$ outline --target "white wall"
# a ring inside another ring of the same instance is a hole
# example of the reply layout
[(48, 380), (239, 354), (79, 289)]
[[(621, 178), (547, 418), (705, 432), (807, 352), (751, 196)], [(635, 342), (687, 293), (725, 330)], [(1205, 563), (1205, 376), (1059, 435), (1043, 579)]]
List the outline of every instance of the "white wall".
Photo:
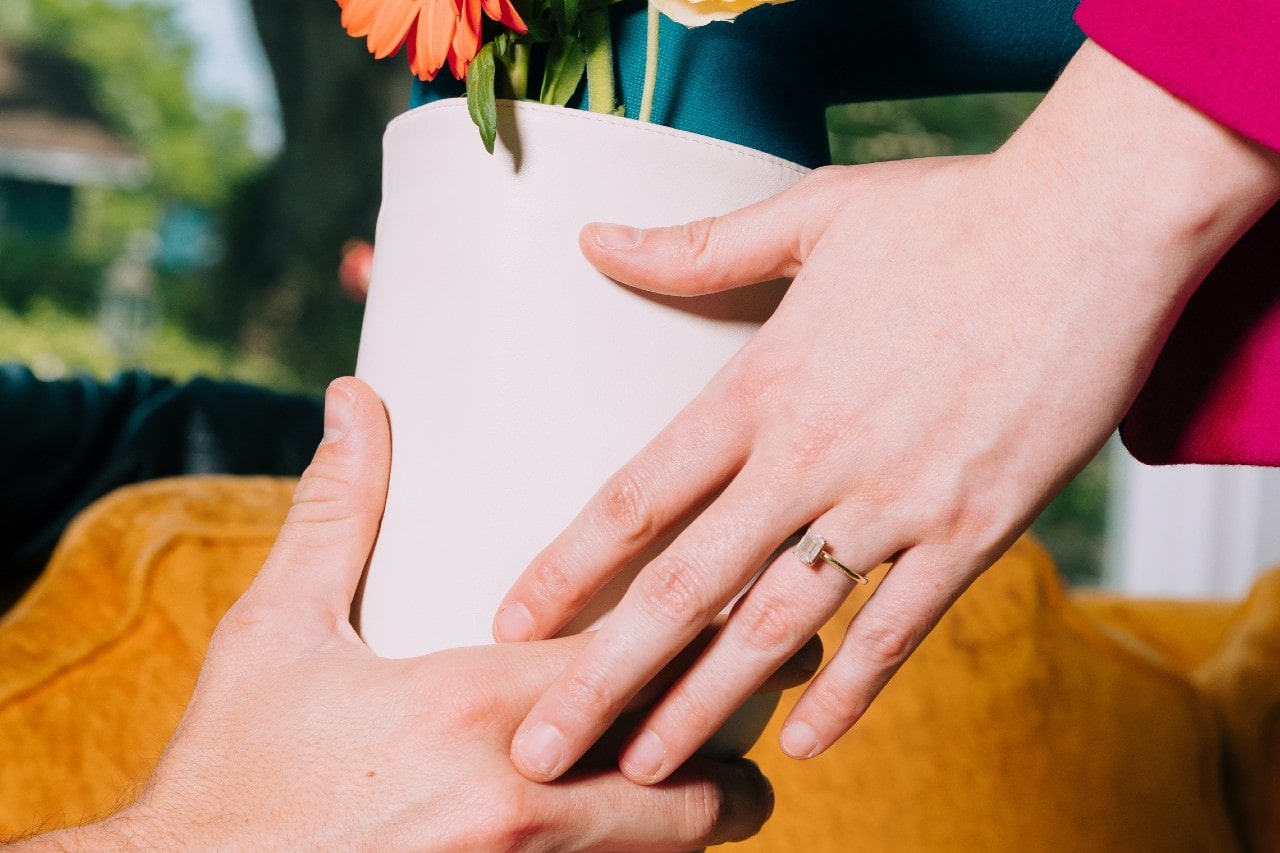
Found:
[(1114, 439), (1109, 446), (1111, 490), (1109, 544), (1103, 580), (1108, 586), (1130, 594), (1148, 597), (1198, 598), (1203, 597), (1237, 598), (1245, 594), (1260, 571), (1280, 564), (1280, 469), (1214, 466), (1182, 466), (1148, 467), (1135, 462)]

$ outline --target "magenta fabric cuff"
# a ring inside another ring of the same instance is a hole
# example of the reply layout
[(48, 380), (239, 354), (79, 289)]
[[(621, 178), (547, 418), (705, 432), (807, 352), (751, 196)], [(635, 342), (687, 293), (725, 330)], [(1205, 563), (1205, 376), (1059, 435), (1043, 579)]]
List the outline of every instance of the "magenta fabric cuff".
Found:
[[(1190, 300), (1120, 430), (1125, 445), (1136, 458), (1149, 464), (1204, 463), (1280, 466), (1280, 266), (1280, 207), (1271, 210), (1220, 262)], [(1092, 40), (1142, 75), (1220, 123), (1272, 149), (1280, 150), (1280, 0), (1082, 0), (1075, 21)]]
[(1275, 0), (1082, 0), (1076, 12), (1076, 23), (1097, 44), (1158, 85), (1223, 124), (1268, 147), (1280, 151), (1280, 3)]
[(1275, 207), (1252, 228), (1217, 265), (1190, 300), (1158, 358), (1152, 372), (1120, 428), (1126, 448), (1139, 460), (1149, 464), (1205, 463), (1280, 466), (1280, 274), (1276, 271), (1280, 240), (1280, 207)]

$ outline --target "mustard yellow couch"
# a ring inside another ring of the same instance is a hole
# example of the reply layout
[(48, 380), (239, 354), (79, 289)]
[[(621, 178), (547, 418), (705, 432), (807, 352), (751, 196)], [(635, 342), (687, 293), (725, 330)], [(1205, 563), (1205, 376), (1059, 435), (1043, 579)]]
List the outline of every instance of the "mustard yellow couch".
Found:
[[(1280, 851), (1280, 571), (1264, 576), (1244, 603), (1134, 601), (1098, 593), (1065, 593), (1045, 552), (1025, 538), (965, 594), (851, 734), (826, 755), (808, 762), (789, 761), (776, 750), (776, 724), (752, 755), (773, 779), (777, 794), (776, 814), (759, 837), (735, 847), (745, 851), (1189, 851)], [(214, 624), (255, 574), (288, 507), (293, 481), (266, 478), (185, 478), (120, 489), (87, 510), (69, 531), (42, 580), (0, 623), (0, 837), (88, 820), (128, 801), (155, 761), (181, 714)], [(869, 590), (861, 589), (822, 633), (829, 651)]]

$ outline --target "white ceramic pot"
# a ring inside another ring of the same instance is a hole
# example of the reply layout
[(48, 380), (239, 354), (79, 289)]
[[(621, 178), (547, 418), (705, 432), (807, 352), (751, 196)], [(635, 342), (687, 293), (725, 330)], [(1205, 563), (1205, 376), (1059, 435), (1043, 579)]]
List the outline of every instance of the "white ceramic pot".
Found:
[[(579, 253), (580, 226), (594, 219), (644, 225), (673, 224), (726, 212), (785, 190), (807, 172), (801, 167), (740, 146), (631, 120), (523, 102), (500, 102), (496, 153), (486, 153), (461, 99), (422, 106), (394, 120), (386, 131), (383, 200), (377, 228), (375, 258), (356, 371), (385, 401), (392, 428), (393, 462), (386, 510), (356, 614), (361, 634), (377, 653), (396, 658), (491, 641), (491, 622), (506, 591), (535, 555), (558, 534), (609, 476), (652, 438), (741, 347), (776, 304), (781, 288), (767, 285), (689, 300), (657, 298), (617, 284), (593, 269)], [(626, 570), (575, 628), (580, 629), (615, 604), (639, 565)]]

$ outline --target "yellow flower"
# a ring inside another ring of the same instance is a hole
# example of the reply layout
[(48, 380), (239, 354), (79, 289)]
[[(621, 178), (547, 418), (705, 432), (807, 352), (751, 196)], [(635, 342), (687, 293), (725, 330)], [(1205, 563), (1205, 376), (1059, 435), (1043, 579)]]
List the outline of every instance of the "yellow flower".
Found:
[(789, 2), (791, 0), (650, 0), (653, 6), (669, 18), (688, 27), (702, 26), (713, 21), (732, 20), (744, 12), (762, 5)]

